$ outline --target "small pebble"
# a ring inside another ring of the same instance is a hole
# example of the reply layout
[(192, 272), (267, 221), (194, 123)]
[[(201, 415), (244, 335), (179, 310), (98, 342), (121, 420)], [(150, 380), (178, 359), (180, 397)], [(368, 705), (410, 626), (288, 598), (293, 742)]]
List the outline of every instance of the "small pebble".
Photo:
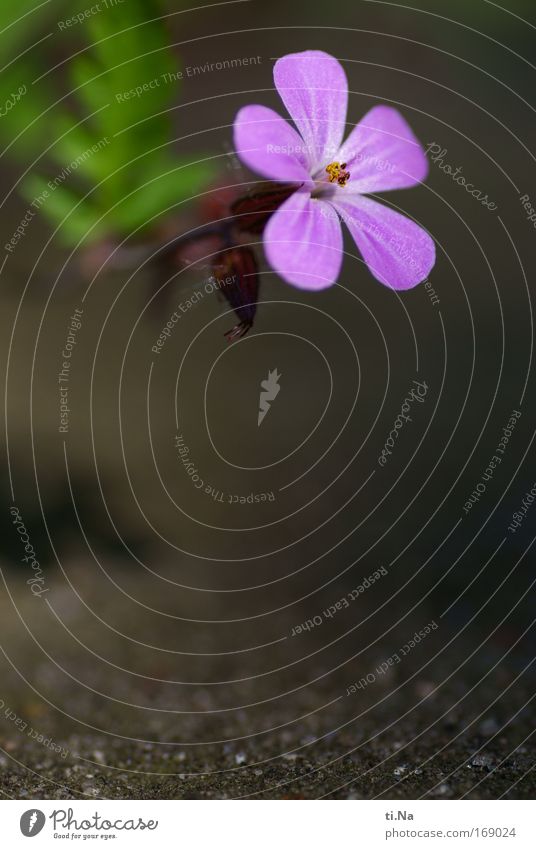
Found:
[(403, 775), (404, 775), (407, 770), (407, 766), (405, 765), (400, 765), (394, 769), (393, 774), (395, 777), (399, 777)]
[(471, 763), (473, 766), (480, 767), (489, 767), (493, 764), (492, 758), (488, 755), (479, 753), (472, 758)]
[(84, 794), (90, 795), (94, 797), (98, 795), (98, 790), (92, 785), (88, 783), (84, 783), (83, 785), (82, 783), (82, 790)]
[(486, 737), (491, 737), (495, 735), (499, 730), (500, 726), (496, 719), (492, 717), (489, 717), (480, 724), (479, 729), (480, 734)]

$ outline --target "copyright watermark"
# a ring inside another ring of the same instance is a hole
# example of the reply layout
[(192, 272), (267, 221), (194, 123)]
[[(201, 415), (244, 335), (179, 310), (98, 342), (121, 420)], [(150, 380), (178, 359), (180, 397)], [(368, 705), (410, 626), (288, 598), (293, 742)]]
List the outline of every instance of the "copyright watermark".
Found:
[(259, 503), (276, 501), (274, 491), (256, 492), (251, 492), (244, 494), (231, 493), (220, 489), (204, 479), (200, 474), (199, 469), (192, 458), (189, 447), (186, 443), (182, 434), (178, 434), (175, 438), (175, 446), (179, 461), (187, 474), (194, 488), (209, 496), (215, 501), (222, 503), (248, 505)]

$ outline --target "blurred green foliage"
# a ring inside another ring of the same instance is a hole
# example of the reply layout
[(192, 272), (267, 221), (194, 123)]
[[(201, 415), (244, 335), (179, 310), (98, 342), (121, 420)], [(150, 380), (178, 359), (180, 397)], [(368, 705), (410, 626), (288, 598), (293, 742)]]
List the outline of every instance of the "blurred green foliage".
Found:
[[(178, 70), (160, 3), (155, 0), (135, 0), (109, 7), (99, 4), (100, 10), (68, 27), (59, 27), (57, 23), (91, 7), (86, 3), (38, 3), (34, 0), (19, 0), (16, 12), (10, 3), (0, 5), (0, 141), (6, 146), (5, 154), (31, 163), (20, 189), (29, 202), (46, 193), (42, 210), (54, 226), (61, 224), (59, 236), (68, 245), (128, 234), (164, 214), (169, 207), (199, 192), (212, 176), (212, 166), (178, 155), (170, 143), (173, 135), (169, 109), (177, 102), (178, 84), (172, 76)], [(66, 59), (55, 59), (51, 49), (62, 41)], [(138, 86), (144, 90), (138, 94), (123, 96)]]
[[(171, 143), (173, 136), (171, 117), (180, 89), (178, 81), (166, 82), (164, 76), (179, 70), (165, 21), (166, 12), (176, 12), (183, 0), (17, 0), (17, 4), (4, 0), (0, 4), (0, 146), (4, 160), (15, 155), (27, 170), (19, 188), (29, 202), (46, 192), (50, 193), (41, 209), (67, 245), (127, 235), (166, 213), (167, 208), (203, 190), (213, 175), (212, 166), (180, 155)], [(512, 0), (502, 8), (490, 0), (417, 0), (371, 4), (367, 13), (385, 16), (388, 31), (397, 12), (400, 25), (435, 43), (443, 38), (450, 44), (453, 32), (476, 53), (475, 61), (485, 64), (486, 50), (494, 57), (494, 38), (509, 45), (514, 37), (522, 55), (532, 48), (534, 29), (524, 25), (516, 15), (531, 17), (535, 0)], [(356, 17), (356, 24), (368, 25), (353, 0), (336, 0), (335, 6)], [(117, 95), (158, 79), (158, 84), (134, 97), (118, 100)], [(310, 7), (308, 0), (295, 0), (294, 13), (306, 15)], [(441, 16), (461, 21), (466, 27), (455, 30)], [(247, 4), (252, 20), (261, 12), (260, 4)], [(273, 0), (272, 7), (286, 11), (288, 0)], [(59, 26), (79, 13), (84, 18), (71, 26)], [(218, 3), (206, 5), (208, 15), (218, 15)], [(475, 39), (473, 28), (486, 36)]]

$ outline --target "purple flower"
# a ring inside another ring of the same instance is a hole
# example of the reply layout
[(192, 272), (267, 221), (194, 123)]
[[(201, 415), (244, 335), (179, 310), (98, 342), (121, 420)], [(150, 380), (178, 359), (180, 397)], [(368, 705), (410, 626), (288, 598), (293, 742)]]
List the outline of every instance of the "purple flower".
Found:
[(274, 111), (262, 105), (248, 105), (238, 112), (234, 125), (235, 148), (244, 163), (266, 178), (296, 184), (296, 190), (270, 218), (264, 231), (264, 245), (268, 261), (285, 280), (302, 289), (319, 290), (335, 284), (342, 264), (343, 242), (340, 220), (345, 222), (370, 271), (381, 283), (398, 290), (411, 288), (426, 278), (435, 262), (435, 245), (428, 233), (408, 218), (366, 196), (372, 193), (415, 186), (427, 176), (428, 164), (423, 149), (406, 122), (396, 109), (383, 105), (372, 108), (342, 144), (346, 121), (348, 89), (345, 71), (335, 58), (321, 51), (306, 51), (279, 58), (274, 67), (275, 85), (298, 131)]

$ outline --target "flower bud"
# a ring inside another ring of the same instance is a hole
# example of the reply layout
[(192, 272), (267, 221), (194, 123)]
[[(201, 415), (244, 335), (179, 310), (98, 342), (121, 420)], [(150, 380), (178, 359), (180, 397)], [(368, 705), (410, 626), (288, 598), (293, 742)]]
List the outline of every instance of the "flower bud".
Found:
[(253, 324), (257, 308), (259, 288), (259, 280), (257, 262), (253, 250), (243, 246), (237, 246), (222, 252), (216, 257), (213, 268), (215, 276), (220, 280), (219, 289), (237, 315), (239, 322), (225, 334), (229, 342), (246, 334)]

